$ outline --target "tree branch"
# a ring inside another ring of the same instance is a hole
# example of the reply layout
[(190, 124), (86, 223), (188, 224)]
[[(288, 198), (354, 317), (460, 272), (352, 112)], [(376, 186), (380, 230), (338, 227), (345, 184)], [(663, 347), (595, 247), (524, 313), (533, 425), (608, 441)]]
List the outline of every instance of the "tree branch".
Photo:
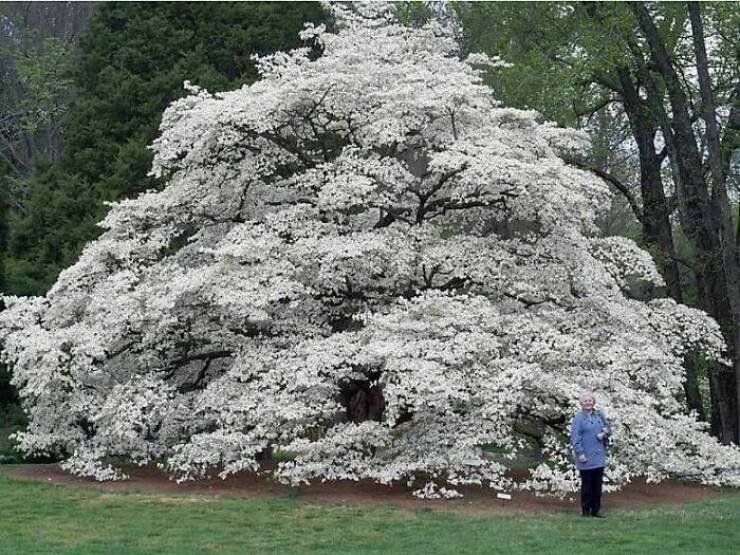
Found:
[(634, 194), (627, 185), (623, 183), (613, 175), (597, 167), (573, 158), (567, 158), (566, 162), (583, 170), (588, 171), (596, 175), (610, 184), (620, 192), (626, 199), (638, 221), (642, 222), (644, 218), (643, 212)]

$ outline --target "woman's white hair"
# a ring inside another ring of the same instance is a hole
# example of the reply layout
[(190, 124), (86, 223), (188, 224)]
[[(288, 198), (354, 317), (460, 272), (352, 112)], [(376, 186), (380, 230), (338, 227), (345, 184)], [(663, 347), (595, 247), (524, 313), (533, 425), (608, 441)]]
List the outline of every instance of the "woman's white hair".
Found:
[(579, 395), (579, 400), (582, 404), (583, 402), (586, 398), (591, 398), (595, 403), (596, 399), (594, 393), (591, 391), (585, 391)]

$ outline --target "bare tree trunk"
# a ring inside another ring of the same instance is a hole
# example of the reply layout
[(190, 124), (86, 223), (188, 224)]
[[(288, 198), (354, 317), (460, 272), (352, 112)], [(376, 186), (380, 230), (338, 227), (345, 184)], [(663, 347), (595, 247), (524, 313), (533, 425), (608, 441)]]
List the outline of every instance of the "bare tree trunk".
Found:
[(670, 212), (664, 189), (661, 172), (662, 160), (655, 148), (655, 138), (658, 130), (658, 126), (652, 113), (646, 103), (640, 96), (638, 92), (639, 81), (635, 84), (627, 68), (622, 66), (618, 71), (622, 92), (623, 102), (633, 136), (637, 144), (640, 162), (642, 209), (639, 216), (645, 241), (658, 247), (657, 257), (659, 265), (665, 278), (668, 294), (678, 302), (683, 302), (670, 220)]

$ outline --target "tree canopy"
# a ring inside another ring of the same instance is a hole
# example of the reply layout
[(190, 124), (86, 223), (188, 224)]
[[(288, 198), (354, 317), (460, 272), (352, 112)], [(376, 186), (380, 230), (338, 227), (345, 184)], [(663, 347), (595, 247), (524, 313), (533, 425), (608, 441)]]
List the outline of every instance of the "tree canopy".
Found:
[(601, 236), (594, 222), (611, 197), (605, 181), (568, 162), (589, 145), (582, 133), (540, 122), (537, 113), (497, 106), (481, 79), (484, 69), (498, 63), (482, 54), (460, 59), (459, 45), (442, 25), (408, 28), (392, 21), (385, 10), (361, 5), (356, 10), (336, 5), (337, 33), (309, 24), (301, 34), (305, 47), (260, 58), (261, 81), (215, 95), (188, 83), (189, 95), (172, 103), (162, 118), (160, 136), (154, 141), (152, 174), (167, 186), (114, 204), (103, 224), (105, 231), (59, 279), (45, 297), (4, 299), (9, 308), (0, 315), (0, 339), (31, 422), (17, 438), (26, 453), (63, 453), (69, 471), (102, 479), (121, 477), (114, 457), (162, 464), (178, 480), (258, 468), (271, 450), (291, 454), (274, 472), (277, 478), (294, 484), (314, 479), (371, 479), (381, 482), (408, 481), (420, 496), (456, 496), (439, 481), (514, 487), (503, 461), (484, 456), (483, 445), (495, 443), (512, 457), (535, 441), (545, 456), (520, 488), (562, 493), (576, 487), (566, 429), (582, 389), (596, 390), (618, 436), (609, 472), (614, 487), (636, 476), (680, 476), (710, 483), (738, 483), (739, 450), (721, 445), (681, 405), (682, 357), (692, 349), (720, 362), (724, 345), (717, 324), (701, 312), (667, 299), (643, 300), (640, 292), (663, 284), (650, 256), (629, 239)]

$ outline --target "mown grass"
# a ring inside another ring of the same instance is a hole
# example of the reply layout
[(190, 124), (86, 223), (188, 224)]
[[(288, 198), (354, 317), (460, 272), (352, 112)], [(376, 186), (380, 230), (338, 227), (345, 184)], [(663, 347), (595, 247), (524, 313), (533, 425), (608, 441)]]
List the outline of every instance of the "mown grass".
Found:
[(525, 516), (478, 516), (384, 507), (322, 505), (289, 498), (253, 499), (105, 491), (101, 488), (38, 483), (11, 478), (0, 468), (0, 554), (169, 554), (234, 553), (378, 554), (563, 553), (595, 552), (601, 555), (633, 553), (672, 554), (735, 553), (740, 542), (740, 494), (733, 493), (681, 506), (611, 512), (605, 520), (584, 519), (572, 513)]

